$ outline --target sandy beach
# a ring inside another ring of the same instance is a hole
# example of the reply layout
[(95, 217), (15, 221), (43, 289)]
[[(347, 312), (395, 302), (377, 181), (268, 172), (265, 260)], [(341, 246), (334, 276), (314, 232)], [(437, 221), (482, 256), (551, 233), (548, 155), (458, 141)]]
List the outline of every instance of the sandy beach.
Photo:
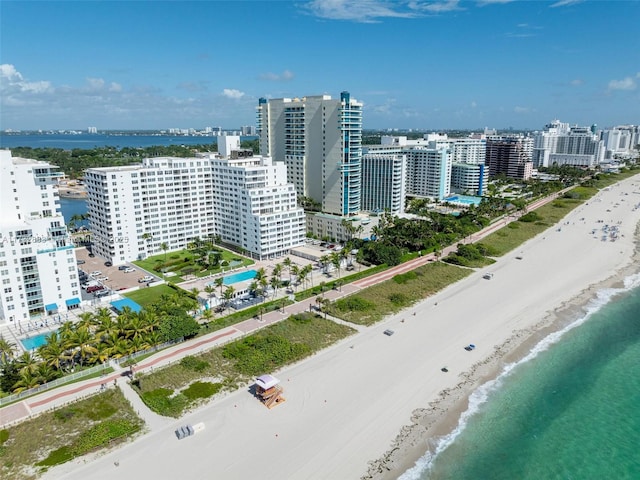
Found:
[[(429, 438), (452, 431), (471, 391), (499, 372), (503, 364), (525, 354), (525, 348), (564, 319), (567, 309), (578, 308), (605, 282), (616, 282), (632, 268), (637, 225), (640, 217), (640, 175), (605, 190), (569, 214), (563, 221), (487, 267), (415, 306), (357, 334), (300, 363), (274, 373), (282, 382), (286, 402), (269, 411), (245, 389), (228, 395), (98, 458), (78, 459), (49, 471), (43, 478), (85, 479), (138, 478), (208, 478), (245, 479), (257, 474), (262, 479), (320, 479), (397, 478), (427, 450)], [(184, 440), (177, 440), (173, 432), (179, 425), (205, 423), (205, 430)], [(618, 227), (617, 240), (603, 239), (603, 225)], [(384, 329), (394, 329), (394, 336), (383, 335)], [(470, 343), (477, 345), (472, 352), (463, 348)], [(489, 271), (494, 277), (488, 281), (481, 276)]]

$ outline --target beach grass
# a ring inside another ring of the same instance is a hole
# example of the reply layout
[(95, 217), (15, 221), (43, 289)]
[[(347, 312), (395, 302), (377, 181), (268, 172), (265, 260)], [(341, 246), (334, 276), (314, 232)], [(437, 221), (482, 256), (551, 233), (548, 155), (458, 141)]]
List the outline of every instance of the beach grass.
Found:
[[(190, 408), (197, 405), (210, 396), (206, 392), (231, 391), (248, 382), (260, 374), (273, 372), (286, 365), (300, 360), (354, 333), (354, 329), (308, 313), (302, 313), (291, 317), (238, 340), (195, 356), (190, 356), (171, 366), (137, 376), (134, 385), (147, 405), (158, 414), (177, 418)], [(212, 384), (193, 387), (198, 382)]]
[(65, 462), (73, 458), (123, 441), (142, 429), (143, 423), (118, 388), (109, 390), (39, 416), (3, 430), (2, 438), (7, 438), (0, 445), (0, 477), (15, 480), (33, 479), (51, 466)]
[(358, 293), (336, 301), (328, 307), (328, 313), (349, 322), (362, 325), (370, 325), (379, 321), (388, 315), (396, 313), (460, 280), (470, 274), (472, 270), (440, 262), (433, 262), (401, 275), (397, 275), (391, 279), (380, 284), (369, 287)]

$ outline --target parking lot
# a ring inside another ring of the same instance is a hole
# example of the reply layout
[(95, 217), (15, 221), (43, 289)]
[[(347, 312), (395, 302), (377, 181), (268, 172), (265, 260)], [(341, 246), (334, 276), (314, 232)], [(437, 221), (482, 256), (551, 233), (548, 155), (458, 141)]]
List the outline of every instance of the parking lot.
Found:
[[(92, 272), (100, 272), (100, 275), (95, 275), (96, 280), (106, 288), (115, 291), (124, 290), (143, 285), (138, 282), (138, 279), (150, 273), (140, 270), (137, 266), (130, 264), (125, 265), (135, 270), (127, 273), (116, 266), (105, 267), (105, 260), (97, 256), (93, 257), (89, 257), (89, 253), (86, 248), (78, 248), (76, 251), (76, 257), (79, 263), (77, 267), (88, 275)], [(89, 299), (93, 298), (93, 294), (87, 294), (83, 288), (83, 299)]]

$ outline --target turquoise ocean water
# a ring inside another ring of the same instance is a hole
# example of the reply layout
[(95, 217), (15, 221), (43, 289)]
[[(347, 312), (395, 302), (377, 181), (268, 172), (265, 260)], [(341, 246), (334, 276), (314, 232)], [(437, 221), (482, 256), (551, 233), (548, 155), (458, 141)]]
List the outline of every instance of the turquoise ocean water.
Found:
[(625, 289), (604, 289), (586, 308), (584, 315), (562, 331), (552, 334), (534, 348), (526, 358), (507, 367), (499, 378), (481, 387), (471, 396), (469, 410), (463, 414), (455, 432), (436, 441), (435, 455), (427, 454), (411, 469), (400, 476), (402, 480), (489, 479), (493, 480), (610, 479), (640, 479), (640, 275), (634, 275), (625, 282)]

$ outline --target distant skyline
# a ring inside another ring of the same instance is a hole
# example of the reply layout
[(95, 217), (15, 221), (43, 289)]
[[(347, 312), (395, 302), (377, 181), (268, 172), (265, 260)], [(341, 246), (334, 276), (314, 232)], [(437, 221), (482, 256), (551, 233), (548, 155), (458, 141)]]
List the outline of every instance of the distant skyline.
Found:
[(400, 1), (371, 0), (130, 2), (126, 1), (5, 1), (0, 1), (0, 130), (115, 129), (223, 128), (238, 129), (244, 125), (255, 125), (255, 109), (259, 97), (276, 98), (328, 94), (335, 98), (344, 90), (363, 103), (364, 129), (476, 129), (489, 128), (539, 129), (555, 118), (570, 124), (608, 126), (640, 123), (640, 2), (573, 0), (539, 1), (484, 0)]

